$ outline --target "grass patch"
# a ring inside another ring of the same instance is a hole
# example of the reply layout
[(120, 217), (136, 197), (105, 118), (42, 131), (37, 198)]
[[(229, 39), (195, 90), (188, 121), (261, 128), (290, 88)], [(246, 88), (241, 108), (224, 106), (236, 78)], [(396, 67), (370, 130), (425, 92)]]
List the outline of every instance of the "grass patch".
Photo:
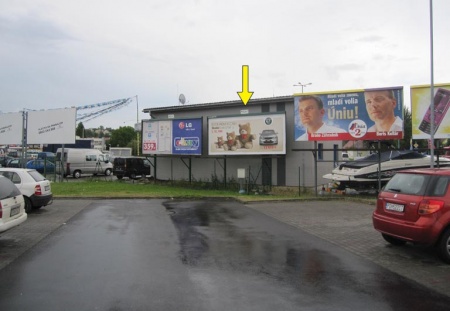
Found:
[(100, 181), (82, 181), (80, 182), (68, 182), (52, 183), (52, 191), (55, 197), (104, 197), (119, 198), (123, 197), (128, 198), (146, 198), (169, 197), (193, 197), (193, 198), (206, 196), (217, 197), (229, 197), (237, 194), (230, 191), (188, 189), (188, 188), (154, 184), (150, 183), (130, 183), (122, 182)]
[[(55, 198), (61, 197), (74, 198), (92, 197), (105, 198), (209, 198), (234, 198), (243, 201), (284, 200), (300, 199), (298, 195), (292, 193), (274, 194), (239, 194), (239, 192), (234, 190), (199, 189), (197, 185), (190, 187), (186, 185), (181, 185), (160, 184), (149, 182), (137, 182), (133, 183), (128, 181), (111, 181), (89, 180), (84, 181), (70, 182), (52, 182), (52, 191)], [(310, 194), (301, 198), (312, 198)]]
[[(269, 194), (241, 194), (235, 190), (225, 190), (203, 189), (198, 188), (198, 184), (191, 187), (185, 184), (181, 185), (172, 185), (168, 183), (161, 184), (149, 182), (110, 181), (94, 180), (86, 180), (74, 182), (52, 182), (52, 191), (55, 198), (140, 198), (177, 198), (181, 199), (218, 198), (229, 198), (236, 199), (243, 202), (264, 201), (277, 200), (275, 201), (300, 200), (328, 200), (345, 199), (351, 197), (339, 196), (316, 196), (310, 193), (306, 193), (301, 195), (294, 191), (273, 191)], [(369, 201), (373, 201), (372, 197)]]

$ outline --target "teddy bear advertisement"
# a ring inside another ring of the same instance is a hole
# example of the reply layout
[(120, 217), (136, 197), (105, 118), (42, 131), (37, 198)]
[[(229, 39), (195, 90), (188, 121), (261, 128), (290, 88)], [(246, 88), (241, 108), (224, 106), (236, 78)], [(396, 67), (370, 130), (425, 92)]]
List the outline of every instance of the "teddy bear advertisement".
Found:
[(277, 114), (264, 114), (227, 117), (219, 117), (208, 120), (209, 146), (209, 154), (214, 155), (251, 154), (285, 154), (285, 113)]

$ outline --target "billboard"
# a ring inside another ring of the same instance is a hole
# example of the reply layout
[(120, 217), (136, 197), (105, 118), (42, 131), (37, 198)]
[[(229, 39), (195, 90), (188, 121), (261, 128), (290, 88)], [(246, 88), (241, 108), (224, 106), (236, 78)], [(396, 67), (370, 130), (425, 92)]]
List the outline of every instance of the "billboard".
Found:
[(403, 138), (403, 87), (398, 87), (367, 89), (331, 92), (316, 94), (308, 93), (294, 94), (294, 132), (294, 140), (299, 141), (355, 140), (372, 140), (399, 139)]
[(32, 144), (71, 144), (75, 143), (76, 135), (76, 108), (65, 108), (61, 109), (36, 111), (27, 111), (27, 143)]
[(184, 119), (162, 120), (142, 120), (142, 153), (145, 154), (192, 155), (201, 155), (202, 149), (202, 118), (198, 118), (194, 119)]
[(19, 112), (15, 113), (0, 113), (0, 145), (22, 144), (23, 120), (23, 112)]
[(254, 114), (216, 117), (208, 119), (208, 155), (244, 155), (265, 154), (286, 154), (285, 119), (285, 112), (280, 113)]
[[(411, 97), (412, 129), (412, 135), (414, 139), (429, 139), (431, 135), (431, 89), (430, 85), (423, 85), (421, 86), (412, 86), (410, 91)], [(434, 102), (434, 117), (433, 130), (434, 138), (441, 139), (450, 138), (450, 115), (448, 112), (450, 105), (450, 84), (434, 85), (433, 104)]]

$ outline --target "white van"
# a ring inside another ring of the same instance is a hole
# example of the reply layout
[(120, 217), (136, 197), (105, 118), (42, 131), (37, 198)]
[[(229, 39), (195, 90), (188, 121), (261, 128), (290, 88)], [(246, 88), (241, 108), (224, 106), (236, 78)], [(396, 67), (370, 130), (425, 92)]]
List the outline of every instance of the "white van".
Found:
[(64, 148), (64, 157), (61, 156), (62, 148), (58, 148), (56, 155), (56, 171), (59, 175), (61, 171), (61, 167), (64, 167), (63, 177), (71, 175), (75, 178), (79, 178), (83, 174), (94, 174), (92, 175), (103, 174), (110, 177), (114, 165), (109, 161), (109, 157), (107, 155), (96, 149), (67, 148)]

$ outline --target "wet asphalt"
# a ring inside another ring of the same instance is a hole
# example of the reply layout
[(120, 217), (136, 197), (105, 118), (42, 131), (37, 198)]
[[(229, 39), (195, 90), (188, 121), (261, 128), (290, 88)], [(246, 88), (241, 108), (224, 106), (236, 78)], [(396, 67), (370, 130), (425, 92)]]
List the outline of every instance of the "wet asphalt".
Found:
[(187, 201), (140, 199), (136, 200), (55, 200), (54, 204), (30, 214), (26, 223), (0, 235), (0, 310), (315, 310), (448, 310), (450, 296), (446, 285), (450, 276), (450, 267), (441, 263), (429, 249), (413, 247), (393, 248), (387, 245), (371, 227), (370, 214), (374, 207), (364, 203), (341, 201), (255, 203), (244, 204), (227, 199)]

